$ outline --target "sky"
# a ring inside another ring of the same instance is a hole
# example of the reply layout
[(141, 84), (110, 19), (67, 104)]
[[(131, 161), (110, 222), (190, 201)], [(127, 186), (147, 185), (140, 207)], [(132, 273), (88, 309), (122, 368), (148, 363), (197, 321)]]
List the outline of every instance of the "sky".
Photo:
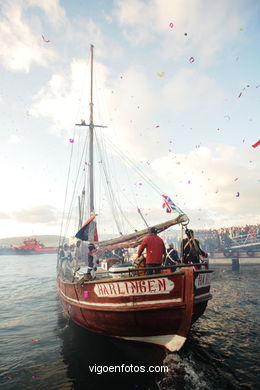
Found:
[[(89, 45), (94, 44), (95, 68), (94, 123), (109, 126), (101, 131), (108, 140), (118, 143), (118, 148), (143, 168), (160, 190), (154, 198), (144, 181), (123, 183), (123, 178), (119, 178), (118, 192), (127, 194), (133, 192), (137, 206), (144, 201), (142, 212), (149, 224), (170, 218), (162, 207), (162, 194), (167, 194), (189, 216), (191, 228), (204, 229), (260, 223), (260, 146), (253, 147), (260, 138), (260, 50), (260, 2), (252, 0), (133, 0), (126, 1), (87, 0), (0, 0), (0, 117), (1, 145), (0, 162), (1, 176), (0, 237), (46, 234), (59, 234), (67, 180), (68, 165), (72, 147), (76, 150), (80, 137), (76, 132), (75, 124), (89, 117)], [(123, 206), (126, 215), (133, 216), (130, 210), (131, 200)], [(118, 158), (112, 148), (107, 156)], [(107, 218), (105, 232), (110, 232)]]

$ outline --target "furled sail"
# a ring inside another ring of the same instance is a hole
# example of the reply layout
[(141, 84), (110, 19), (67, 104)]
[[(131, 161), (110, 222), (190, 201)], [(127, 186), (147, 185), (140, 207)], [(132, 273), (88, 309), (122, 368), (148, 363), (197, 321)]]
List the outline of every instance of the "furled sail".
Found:
[[(119, 248), (134, 248), (138, 246), (142, 241), (145, 236), (149, 233), (149, 227), (140, 231), (127, 235), (122, 236), (114, 239), (98, 242), (96, 245), (98, 252), (102, 252), (106, 250), (113, 250)], [(188, 218), (184, 213), (176, 218), (153, 226), (157, 231), (159, 233), (165, 230), (171, 226), (182, 223), (184, 224), (188, 222)]]

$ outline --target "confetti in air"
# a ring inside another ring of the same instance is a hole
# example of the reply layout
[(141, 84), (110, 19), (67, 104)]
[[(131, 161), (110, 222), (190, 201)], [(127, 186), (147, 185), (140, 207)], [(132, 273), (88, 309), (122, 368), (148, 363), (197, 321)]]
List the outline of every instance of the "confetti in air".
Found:
[(46, 40), (44, 36), (42, 34), (42, 38), (44, 42), (49, 43), (50, 41), (51, 40)]
[(252, 147), (255, 148), (260, 145), (260, 140), (258, 141), (254, 144), (253, 143)]
[(239, 93), (238, 97), (239, 99), (242, 95), (243, 91), (245, 91), (245, 89), (250, 87), (250, 85), (246, 85), (246, 87), (244, 87), (242, 91)]

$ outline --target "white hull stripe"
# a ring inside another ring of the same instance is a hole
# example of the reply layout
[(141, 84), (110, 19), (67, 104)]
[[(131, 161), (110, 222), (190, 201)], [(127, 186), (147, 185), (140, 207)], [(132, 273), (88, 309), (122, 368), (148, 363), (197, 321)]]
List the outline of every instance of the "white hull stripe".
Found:
[(150, 343), (162, 346), (166, 348), (171, 352), (174, 352), (180, 350), (186, 340), (186, 337), (181, 336), (172, 334), (168, 335), (151, 336), (143, 337), (129, 337), (115, 336), (118, 338), (127, 340), (131, 341), (135, 341), (147, 343)]
[(161, 303), (165, 303), (182, 302), (182, 299), (180, 298), (171, 299), (161, 300), (147, 301), (137, 302), (117, 303), (101, 303), (89, 302), (81, 301), (71, 298), (67, 296), (59, 289), (60, 294), (68, 301), (80, 304), (87, 306), (91, 306), (112, 307), (127, 307), (132, 306), (130, 307), (141, 306), (148, 306), (154, 304)]

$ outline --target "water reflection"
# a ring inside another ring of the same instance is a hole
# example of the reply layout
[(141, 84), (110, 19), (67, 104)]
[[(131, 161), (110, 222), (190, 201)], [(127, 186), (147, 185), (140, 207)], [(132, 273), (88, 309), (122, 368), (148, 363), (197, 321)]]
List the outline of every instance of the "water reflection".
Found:
[[(162, 373), (139, 372), (148, 370), (149, 366), (162, 366), (166, 354), (165, 350), (153, 346), (136, 343), (132, 343), (96, 334), (88, 331), (76, 325), (70, 320), (64, 320), (63, 314), (59, 312), (58, 319), (59, 336), (62, 340), (61, 352), (63, 360), (67, 368), (67, 374), (71, 382), (71, 388), (76, 390), (87, 389), (102, 389), (113, 386), (114, 389), (122, 389), (126, 390), (130, 389), (141, 390), (145, 389), (158, 390), (157, 382), (165, 375)], [(111, 372), (101, 373), (101, 371), (110, 369)]]

